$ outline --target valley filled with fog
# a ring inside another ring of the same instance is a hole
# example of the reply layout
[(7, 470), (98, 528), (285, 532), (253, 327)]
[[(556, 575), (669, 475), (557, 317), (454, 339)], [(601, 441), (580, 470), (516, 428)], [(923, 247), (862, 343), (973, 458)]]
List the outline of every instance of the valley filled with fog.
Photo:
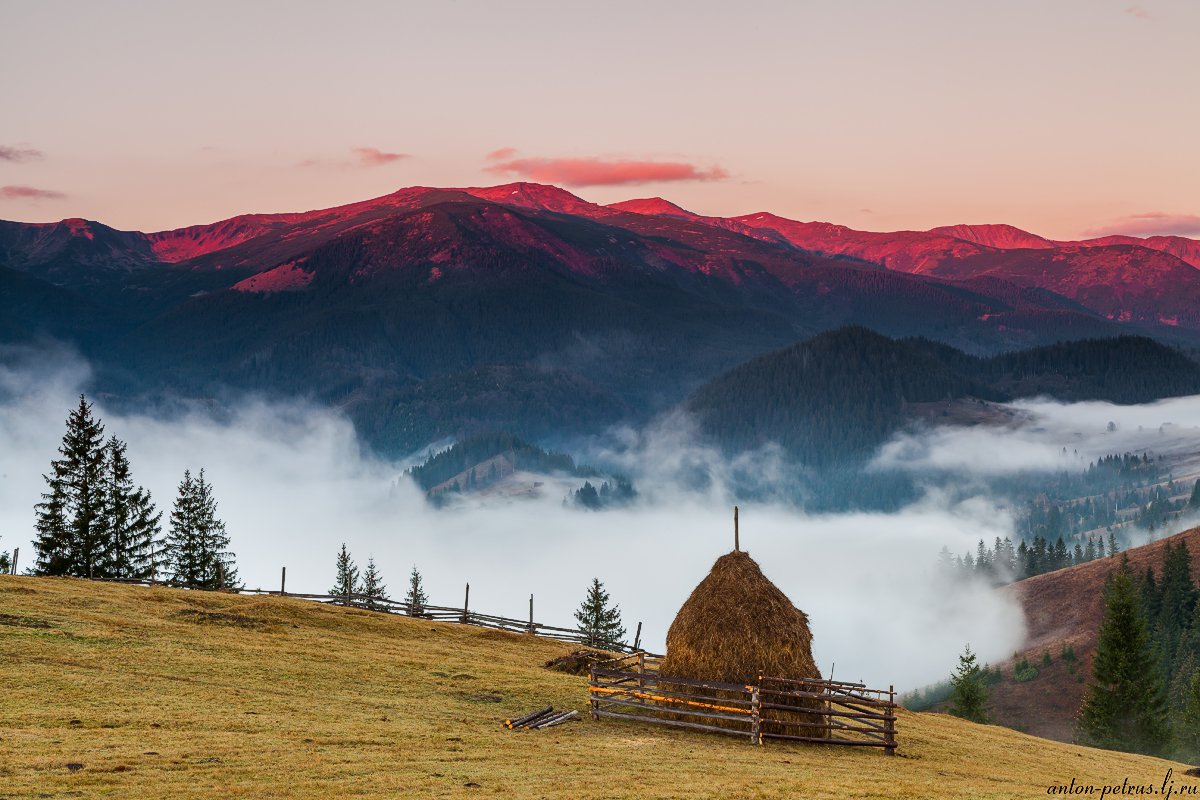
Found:
[[(183, 470), (205, 469), (231, 536), (241, 578), (248, 587), (278, 588), (280, 568), (286, 566), (290, 591), (325, 592), (332, 583), (335, 553), (344, 541), (360, 565), (373, 556), (394, 596), (400, 597), (411, 567), (421, 570), (432, 603), (458, 606), (469, 581), (473, 609), (523, 618), (532, 592), (538, 621), (568, 626), (591, 578), (600, 577), (622, 610), (628, 633), (641, 620), (645, 647), (660, 651), (674, 614), (717, 557), (732, 548), (731, 505), (741, 501), (741, 544), (812, 621), (815, 657), (826, 675), (907, 689), (946, 677), (966, 641), (987, 661), (1003, 659), (1020, 646), (1024, 629), (1020, 609), (983, 582), (945, 581), (936, 575), (935, 558), (944, 545), (957, 554), (1014, 533), (1013, 511), (988, 491), (995, 476), (1081, 469), (1104, 454), (1147, 451), (1166, 456), (1177, 479), (1194, 480), (1200, 448), (1200, 397), (1177, 398), (1139, 406), (1031, 401), (1009, 404), (1010, 422), (1002, 427), (936, 428), (897, 435), (882, 448), (868, 469), (911, 471), (925, 487), (921, 499), (893, 513), (806, 514), (798, 504), (776, 499), (748, 501), (731, 487), (757, 475), (763, 483), (786, 482), (789, 466), (770, 447), (731, 461), (694, 440), (688, 420), (675, 414), (639, 431), (614, 430), (580, 446), (579, 456), (628, 473), (639, 489), (638, 500), (624, 507), (592, 512), (563, 503), (568, 487), (550, 480), (539, 497), (529, 499), (469, 498), (448, 508), (434, 508), (403, 472), (416, 460), (384, 461), (365, 450), (345, 416), (311, 404), (238, 397), (207, 406), (167, 402), (134, 413), (89, 395), (108, 433), (126, 440), (135, 482), (149, 488), (166, 522)], [(21, 548), (21, 567), (32, 564), (33, 508), (45, 487), (42, 479), (61, 439), (65, 414), (90, 387), (90, 367), (68, 351), (40, 349), (7, 349), (0, 360), (0, 549)]]

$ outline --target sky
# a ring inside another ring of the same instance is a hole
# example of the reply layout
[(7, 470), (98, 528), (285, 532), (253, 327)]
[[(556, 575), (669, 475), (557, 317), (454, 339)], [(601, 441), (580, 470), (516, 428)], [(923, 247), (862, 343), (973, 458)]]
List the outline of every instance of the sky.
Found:
[(420, 2), (75, 2), (0, 0), (0, 220), (49, 221), (78, 215), (120, 228), (151, 231), (209, 222), (242, 213), (308, 210), (361, 200), (411, 185), (480, 186), (523, 179), (557, 183), (596, 203), (660, 195), (702, 214), (734, 215), (766, 210), (800, 220), (820, 219), (869, 230), (918, 229), (954, 223), (1005, 222), (1057, 239), (1118, 232), (1200, 235), (1200, 109), (1194, 87), (1200, 71), (1200, 5), (1189, 0), (1073, 0), (966, 3), (955, 0), (808, 2)]

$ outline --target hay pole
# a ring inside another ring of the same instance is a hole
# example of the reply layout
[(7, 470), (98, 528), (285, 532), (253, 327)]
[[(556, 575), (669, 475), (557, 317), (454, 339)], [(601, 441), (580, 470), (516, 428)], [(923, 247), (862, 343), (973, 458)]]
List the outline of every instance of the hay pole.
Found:
[(734, 547), (734, 551), (736, 552), (740, 551), (739, 528), (739, 511), (738, 506), (735, 505), (734, 510), (734, 536), (735, 540)]
[(19, 546), (18, 548), (14, 548), (12, 560), (10, 567), (10, 574), (15, 576), (17, 573), (17, 565), (19, 553)]

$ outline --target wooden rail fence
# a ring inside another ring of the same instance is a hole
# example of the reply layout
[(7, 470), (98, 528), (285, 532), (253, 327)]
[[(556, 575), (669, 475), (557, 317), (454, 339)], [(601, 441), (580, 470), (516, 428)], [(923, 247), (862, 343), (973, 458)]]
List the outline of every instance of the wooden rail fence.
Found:
[[(438, 606), (425, 604), (415, 607), (405, 602), (353, 593), (333, 595), (286, 591), (286, 567), (282, 572), (280, 590), (236, 588), (226, 588), (219, 591), (248, 595), (268, 595), (302, 599), (384, 613), (390, 613), (436, 621), (465, 624), (519, 633), (527, 633), (566, 642), (574, 643), (610, 652), (636, 652), (640, 650), (641, 622), (637, 623), (637, 631), (633, 645), (618, 642), (596, 642), (580, 629), (555, 626), (535, 621), (533, 595), (529, 598), (529, 618), (524, 620), (482, 613), (469, 609), (470, 585), (467, 583), (463, 608)], [(98, 578), (93, 580), (147, 586), (171, 586), (168, 582), (149, 580)]]
[(770, 739), (847, 746), (879, 747), (892, 756), (896, 750), (896, 708), (894, 686), (885, 691), (868, 689), (863, 684), (824, 680), (797, 680), (764, 676), (748, 685), (686, 679), (659, 674), (659, 656), (639, 652), (592, 666), (589, 677), (589, 700), (592, 719), (613, 718), (741, 736), (759, 745)]

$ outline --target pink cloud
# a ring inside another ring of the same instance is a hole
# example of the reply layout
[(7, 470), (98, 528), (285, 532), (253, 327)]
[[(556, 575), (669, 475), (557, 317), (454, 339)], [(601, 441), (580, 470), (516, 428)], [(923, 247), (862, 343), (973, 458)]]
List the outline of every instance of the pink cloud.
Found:
[(664, 182), (724, 180), (729, 172), (718, 166), (703, 169), (688, 163), (627, 160), (607, 160), (596, 158), (522, 158), (505, 161), (485, 168), (487, 172), (517, 176), (540, 182), (578, 186), (623, 185)]
[(42, 151), (32, 148), (22, 148), (0, 145), (0, 161), (21, 162), (40, 159), (44, 157)]
[(1129, 235), (1140, 236), (1159, 235), (1200, 236), (1200, 215), (1192, 214), (1175, 214), (1155, 211), (1129, 215), (1102, 226), (1084, 232), (1084, 236)]
[(352, 149), (360, 164), (366, 166), (379, 166), (389, 164), (409, 157), (408, 154), (401, 153), (385, 152), (373, 147), (356, 147)]
[(486, 160), (500, 160), (511, 159), (518, 152), (516, 148), (508, 147), (503, 147), (490, 152), (486, 156)]
[(1140, 19), (1149, 19), (1151, 15), (1147, 9), (1135, 5), (1126, 8), (1125, 13)]
[(0, 199), (18, 199), (45, 200), (64, 199), (67, 195), (61, 192), (22, 185), (9, 185), (0, 187)]

